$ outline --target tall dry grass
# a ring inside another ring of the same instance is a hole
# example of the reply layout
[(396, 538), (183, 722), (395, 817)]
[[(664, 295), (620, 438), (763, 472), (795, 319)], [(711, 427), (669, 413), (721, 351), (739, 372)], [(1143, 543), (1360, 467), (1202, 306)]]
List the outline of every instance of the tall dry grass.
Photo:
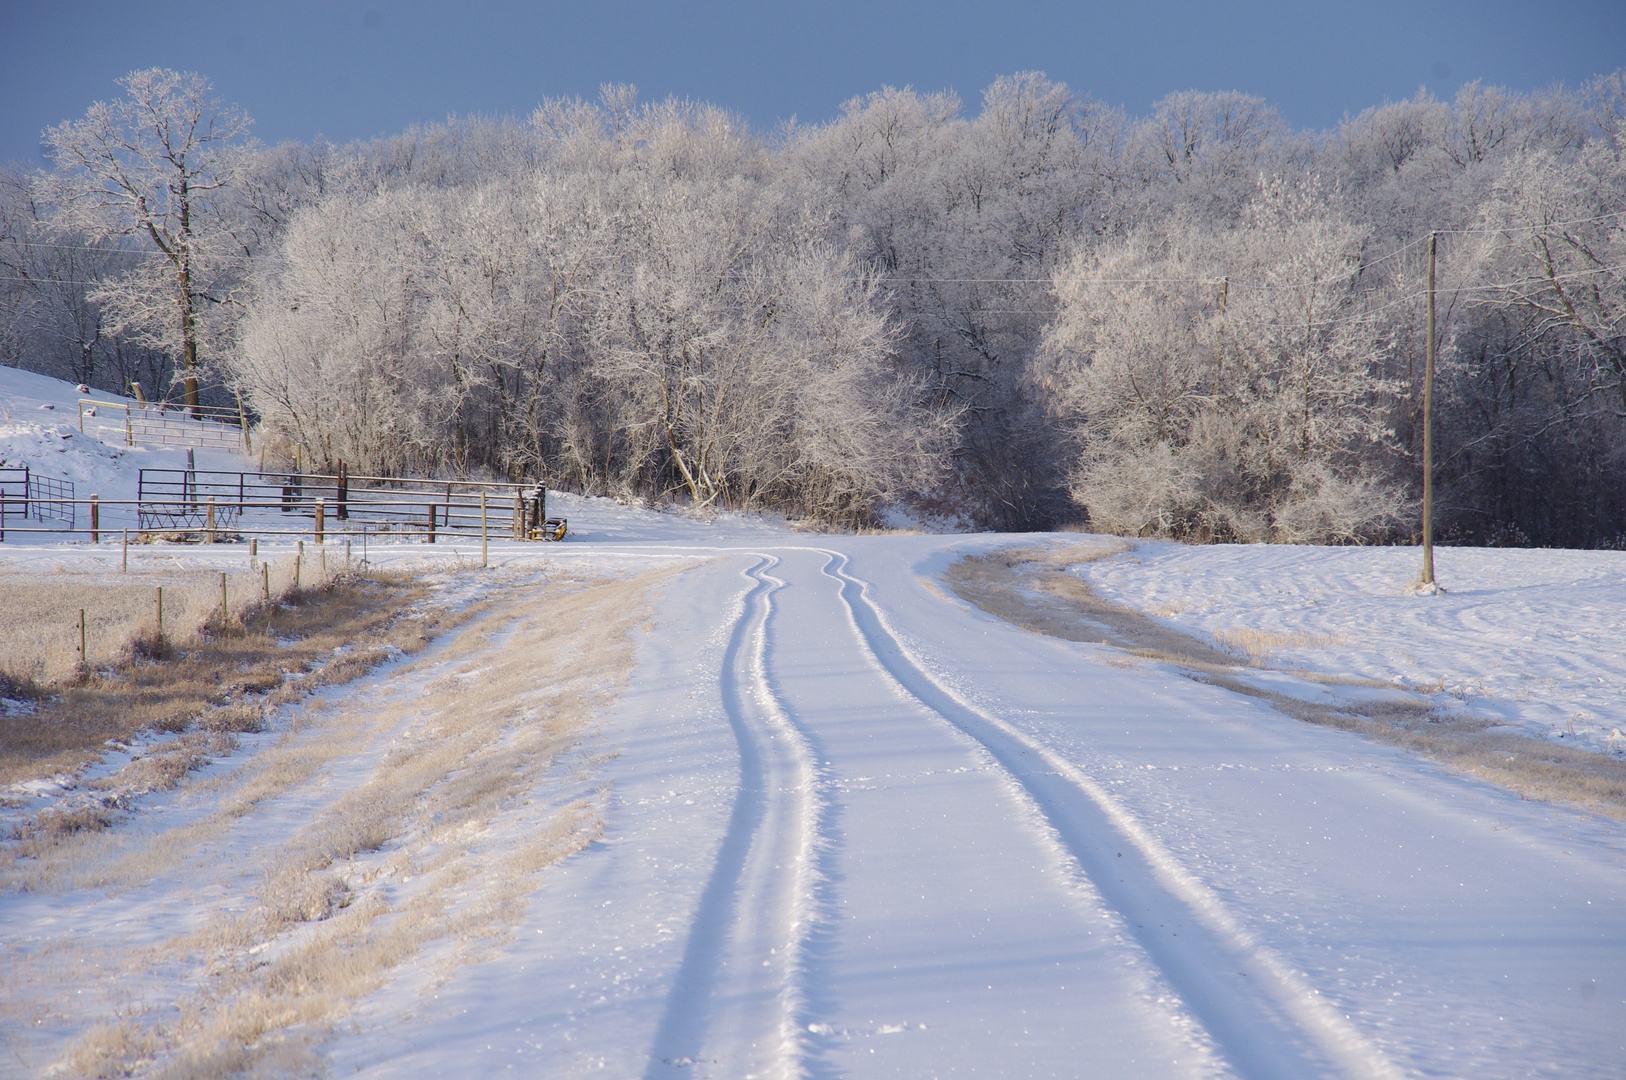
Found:
[[(108, 621), (126, 634), (117, 655), (83, 675), (45, 686), (48, 692), (22, 710), (8, 709), (0, 718), (0, 784), (76, 770), (102, 753), (109, 740), (129, 740), (144, 731), (184, 731), (199, 725), (217, 734), (257, 730), (262, 709), (293, 700), (311, 687), (349, 680), (378, 661), (380, 646), (417, 647), (441, 626), (442, 615), (401, 629), (399, 643), (384, 632), (409, 609), (425, 599), (427, 588), (401, 575), (327, 575), (314, 587), (293, 589), (291, 566), (269, 604), (260, 592), (230, 607), (231, 618), (221, 619), (218, 572), (213, 579), (214, 607), (196, 598), (211, 591), (190, 581), (191, 615), (171, 637), (170, 588), (165, 586), (165, 634), (158, 635), (151, 609), (131, 614), (128, 594), (121, 593), (126, 606), (106, 605), (110, 612), (124, 611), (123, 622)], [(42, 610), (63, 610), (41, 595), (42, 586), (14, 583), (14, 595), (29, 598)], [(61, 591), (73, 607), (76, 633), (78, 597), (68, 586)]]
[[(132, 641), (157, 629), (158, 589), (163, 588), (163, 634), (174, 643), (186, 645), (221, 614), (221, 571), (138, 563), (129, 573), (57, 570), (46, 573), (0, 572), (0, 623), (6, 630), (0, 637), (0, 678), (47, 687), (74, 681), (83, 667), (103, 670), (130, 656)], [(227, 573), (228, 622), (237, 622), (269, 593), (278, 598), (295, 585), (294, 555), (243, 566)], [(313, 548), (301, 562), (297, 576), (304, 589), (320, 589), (345, 570), (343, 555)], [(80, 660), (79, 611), (84, 610), (86, 622), (86, 656)]]

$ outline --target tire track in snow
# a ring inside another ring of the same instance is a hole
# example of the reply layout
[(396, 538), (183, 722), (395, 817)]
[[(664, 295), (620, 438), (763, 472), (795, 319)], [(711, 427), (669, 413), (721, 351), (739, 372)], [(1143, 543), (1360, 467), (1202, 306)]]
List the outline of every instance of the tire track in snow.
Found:
[(1300, 1080), (1305, 1076), (1398, 1077), (1398, 1070), (1333, 1007), (1236, 921), (1216, 894), (1186, 870), (1108, 791), (1046, 745), (969, 702), (934, 678), (889, 624), (864, 581), (846, 572), (847, 556), (826, 548), (825, 574), (836, 581), (853, 630), (877, 667), (929, 710), (976, 741), (1027, 792), (1099, 895), (1119, 913), (1135, 938), (1239, 1074), (1252, 1080)]
[(767, 572), (780, 560), (758, 553), (756, 563), (744, 573), (751, 580), (724, 654), (721, 676), (723, 703), (740, 752), (740, 778), (729, 824), (693, 919), (681, 961), (643, 1073), (646, 1078), (669, 1077), (680, 1067), (686, 1076), (795, 1077), (804, 1072), (805, 954), (811, 921), (815, 831), (819, 813), (811, 755), (806, 742), (773, 693), (766, 672), (768, 624), (773, 614), (773, 595), (785, 583)]

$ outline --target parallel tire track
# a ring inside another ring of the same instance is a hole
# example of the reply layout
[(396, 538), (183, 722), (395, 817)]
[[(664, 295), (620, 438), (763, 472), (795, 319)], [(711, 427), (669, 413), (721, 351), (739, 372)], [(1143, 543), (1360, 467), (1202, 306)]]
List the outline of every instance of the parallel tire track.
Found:
[(862, 580), (846, 572), (847, 556), (827, 549), (824, 573), (836, 582), (854, 632), (879, 669), (926, 708), (980, 744), (1028, 794), (1099, 894), (1115, 909), (1166, 980), (1211, 1035), (1238, 1073), (1250, 1080), (1300, 1080), (1308, 1076), (1395, 1078), (1397, 1070), (1338, 1012), (1233, 918), (1217, 895), (1195, 877), (1105, 789), (1044, 744), (967, 701), (935, 679), (892, 628)]
[(773, 693), (766, 672), (767, 627), (773, 614), (773, 595), (785, 583), (768, 573), (779, 559), (761, 554), (745, 574), (751, 581), (725, 651), (722, 666), (722, 700), (740, 752), (740, 780), (729, 823), (689, 930), (687, 944), (645, 1067), (645, 1078), (673, 1076), (675, 1067), (696, 1067), (690, 1076), (796, 1077), (802, 1074), (805, 1054), (802, 1018), (806, 1011), (805, 960), (813, 893), (815, 830), (820, 811), (809, 747)]

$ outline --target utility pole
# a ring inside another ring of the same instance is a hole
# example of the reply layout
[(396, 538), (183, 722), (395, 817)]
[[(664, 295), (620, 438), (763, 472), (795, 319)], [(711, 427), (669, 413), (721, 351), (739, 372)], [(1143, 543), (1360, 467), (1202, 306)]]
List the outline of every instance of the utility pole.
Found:
[(1435, 370), (1435, 278), (1437, 233), (1430, 232), (1428, 262), (1426, 350), (1424, 396), (1423, 467), (1423, 564), (1421, 578), (1422, 585), (1426, 587), (1435, 585), (1433, 553), (1433, 440), (1432, 436), (1433, 406), (1432, 402)]

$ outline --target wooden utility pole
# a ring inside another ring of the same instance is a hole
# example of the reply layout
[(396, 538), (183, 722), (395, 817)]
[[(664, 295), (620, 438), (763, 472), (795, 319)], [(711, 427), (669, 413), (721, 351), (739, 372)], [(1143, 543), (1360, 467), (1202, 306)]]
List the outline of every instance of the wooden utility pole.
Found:
[(1437, 233), (1431, 232), (1429, 242), (1427, 298), (1427, 316), (1424, 397), (1423, 464), (1423, 562), (1421, 582), (1424, 586), (1435, 585), (1433, 553), (1433, 444), (1432, 433), (1433, 407), (1432, 403), (1435, 368), (1435, 278)]

